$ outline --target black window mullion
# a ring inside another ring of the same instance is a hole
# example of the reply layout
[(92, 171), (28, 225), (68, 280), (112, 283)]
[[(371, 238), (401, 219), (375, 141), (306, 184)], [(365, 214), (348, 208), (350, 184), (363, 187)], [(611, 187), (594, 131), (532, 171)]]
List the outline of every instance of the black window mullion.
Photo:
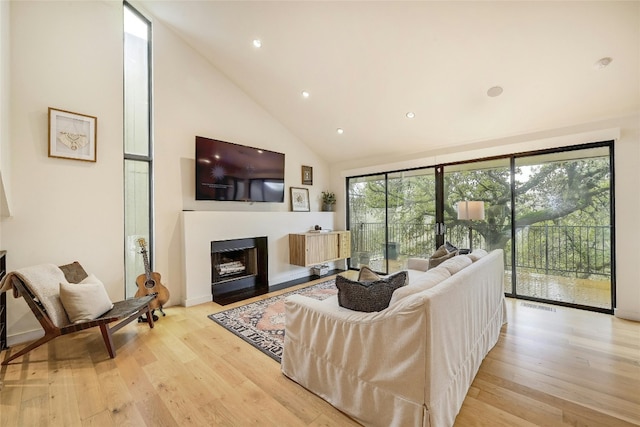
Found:
[(435, 167), (436, 203), (436, 245), (436, 249), (445, 243), (444, 214), (444, 167), (440, 165)]
[(510, 193), (511, 209), (511, 240), (510, 238), (511, 246), (511, 292), (506, 295), (517, 297), (516, 276), (516, 206), (515, 202), (516, 198), (515, 175), (515, 156), (510, 156), (510, 185), (511, 189)]

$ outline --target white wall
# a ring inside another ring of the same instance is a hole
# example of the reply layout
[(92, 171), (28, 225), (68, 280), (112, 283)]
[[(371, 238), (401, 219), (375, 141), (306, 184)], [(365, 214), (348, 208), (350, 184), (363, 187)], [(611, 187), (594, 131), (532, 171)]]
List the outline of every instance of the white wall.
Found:
[[(275, 230), (287, 230), (294, 233), (306, 231), (312, 226), (320, 208), (320, 192), (328, 187), (328, 165), (229, 80), (161, 23), (154, 22), (153, 31), (154, 77), (154, 119), (155, 161), (156, 269), (161, 273), (172, 294), (170, 303), (183, 304), (194, 297), (185, 294), (186, 284), (183, 261), (182, 233), (180, 212), (185, 210), (218, 212), (215, 221), (202, 231), (211, 240), (247, 237), (246, 230), (252, 230), (259, 235), (268, 235)], [(285, 177), (286, 187), (285, 203), (256, 203), (195, 201), (195, 135), (208, 137), (285, 153)], [(298, 218), (308, 217), (301, 222), (289, 222), (289, 215), (273, 215), (290, 211), (289, 186), (309, 188), (312, 213), (296, 213)], [(284, 260), (275, 263), (275, 257), (271, 253), (269, 276), (271, 285), (278, 283), (281, 277), (290, 277), (292, 267)], [(301, 186), (301, 165), (312, 165), (314, 173), (314, 186)], [(210, 286), (210, 252), (196, 255), (207, 257), (207, 266), (200, 266), (200, 272), (206, 272)], [(297, 269), (297, 276), (308, 275), (308, 270)], [(187, 248), (197, 246), (196, 242), (187, 242)], [(237, 235), (230, 234), (230, 230), (237, 230)]]
[[(9, 216), (10, 212), (9, 202), (10, 196), (7, 191), (8, 189), (5, 185), (10, 174), (10, 74), (10, 2), (1, 1), (0, 4), (0, 216)], [(0, 229), (0, 248), (2, 248), (1, 232)]]
[[(11, 2), (10, 7), (11, 28), (10, 63), (11, 86), (10, 117), (11, 121), (10, 138), (12, 217), (2, 219), (3, 248), (7, 251), (8, 270), (41, 263), (61, 264), (77, 260), (104, 282), (111, 299), (122, 299), (124, 295), (122, 283), (123, 276), (122, 115), (122, 5), (116, 1), (71, 2)], [(48, 106), (97, 117), (97, 163), (48, 157)], [(12, 335), (40, 328), (23, 300), (8, 297), (8, 334)]]
[[(640, 211), (640, 191), (637, 186), (640, 181), (640, 112), (626, 116), (560, 129), (547, 130), (531, 134), (518, 135), (507, 138), (423, 153), (403, 153), (394, 158), (382, 158), (356, 159), (332, 165), (330, 174), (333, 178), (332, 187), (340, 190), (340, 204), (344, 207), (344, 197), (345, 177), (385, 171), (427, 166), (542, 149), (610, 140), (614, 140), (616, 231), (617, 306), (615, 312), (616, 316), (640, 321), (640, 253), (637, 249), (637, 244), (640, 240), (640, 228), (637, 224), (636, 213)], [(344, 216), (338, 216), (336, 228), (345, 227)]]
[[(9, 9), (11, 29), (10, 46), (2, 49), (2, 64), (10, 64), (10, 136), (0, 142), (10, 141), (10, 147), (0, 147), (1, 158), (8, 155), (13, 166), (10, 176), (12, 218), (1, 218), (2, 248), (8, 250), (8, 270), (41, 263), (61, 264), (78, 260), (105, 283), (110, 297), (115, 300), (124, 298), (123, 189), (123, 23), (121, 2), (104, 0), (85, 2), (68, 1), (11, 2), (9, 8), (2, 1), (1, 19)], [(262, 214), (289, 213), (289, 197), (282, 204), (215, 202), (196, 202), (193, 197), (195, 136), (201, 135), (286, 153), (286, 186), (301, 186), (301, 164), (314, 167), (314, 185), (309, 187), (312, 211), (319, 211), (319, 193), (328, 186), (328, 166), (244, 93), (160, 23), (154, 23), (153, 33), (154, 77), (155, 201), (155, 265), (171, 295), (168, 305), (183, 302), (184, 279), (181, 214), (184, 209), (222, 212), (223, 219), (239, 229), (255, 228), (260, 223), (265, 235), (272, 229), (302, 232), (315, 223), (314, 213), (305, 214), (310, 220), (291, 224), (285, 216), (270, 216), (261, 223)], [(98, 117), (97, 162), (91, 163), (47, 157), (47, 110), (49, 106)], [(39, 326), (23, 301), (9, 297), (8, 318), (9, 344), (15, 344), (40, 332)], [(288, 264), (280, 261), (272, 266), (270, 278), (309, 274), (305, 269), (292, 270)], [(3, 24), (0, 43), (7, 39)], [(2, 121), (9, 120), (3, 109)]]

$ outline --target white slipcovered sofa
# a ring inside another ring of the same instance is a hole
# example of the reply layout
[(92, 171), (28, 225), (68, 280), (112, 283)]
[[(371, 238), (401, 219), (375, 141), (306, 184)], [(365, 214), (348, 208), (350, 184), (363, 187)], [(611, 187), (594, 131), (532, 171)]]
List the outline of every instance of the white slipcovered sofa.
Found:
[(337, 295), (321, 301), (298, 295), (289, 296), (285, 301), (286, 330), (281, 369), (285, 375), (366, 426), (426, 426), (437, 427), (452, 426), (483, 359), (498, 340), (501, 328), (507, 320), (503, 286), (504, 276), (503, 250), (495, 250), (488, 254), (482, 251), (468, 255), (458, 255), (427, 271), (416, 270), (411, 267), (423, 268), (428, 263), (412, 260), (409, 266), (409, 284), (394, 291), (389, 307), (381, 311), (368, 313), (354, 311), (338, 306)]

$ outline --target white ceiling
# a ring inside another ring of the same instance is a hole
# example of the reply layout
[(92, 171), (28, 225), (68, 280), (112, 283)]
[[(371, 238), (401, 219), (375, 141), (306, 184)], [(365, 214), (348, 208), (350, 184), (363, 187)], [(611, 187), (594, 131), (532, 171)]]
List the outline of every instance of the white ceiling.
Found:
[[(397, 2), (319, 2), (169, 1), (146, 0), (135, 2), (178, 34), (307, 145), (331, 163), (349, 157), (387, 156), (398, 152), (411, 153), (585, 123), (640, 111), (640, 2), (541, 2)], [(614, 61), (606, 68), (598, 71), (593, 64), (602, 57), (611, 57)], [(505, 88), (501, 97), (487, 97), (488, 88), (498, 85)], [(263, 43), (259, 50), (251, 42), (258, 37)], [(310, 93), (308, 100), (300, 96), (303, 89)], [(336, 128), (344, 128), (344, 134), (338, 136)], [(411, 110), (416, 118), (404, 117)]]

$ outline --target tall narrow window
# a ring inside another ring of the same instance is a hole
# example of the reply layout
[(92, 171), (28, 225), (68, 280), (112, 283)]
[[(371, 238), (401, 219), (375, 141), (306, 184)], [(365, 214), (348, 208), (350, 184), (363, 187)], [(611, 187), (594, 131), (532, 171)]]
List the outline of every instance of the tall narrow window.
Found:
[(125, 272), (126, 297), (132, 297), (137, 290), (136, 277), (145, 272), (145, 266), (140, 251), (144, 245), (150, 256), (148, 260), (153, 260), (153, 219), (152, 215), (153, 189), (152, 184), (153, 180), (151, 126), (151, 74), (150, 70), (151, 40), (151, 23), (125, 2), (124, 7), (124, 162)]

